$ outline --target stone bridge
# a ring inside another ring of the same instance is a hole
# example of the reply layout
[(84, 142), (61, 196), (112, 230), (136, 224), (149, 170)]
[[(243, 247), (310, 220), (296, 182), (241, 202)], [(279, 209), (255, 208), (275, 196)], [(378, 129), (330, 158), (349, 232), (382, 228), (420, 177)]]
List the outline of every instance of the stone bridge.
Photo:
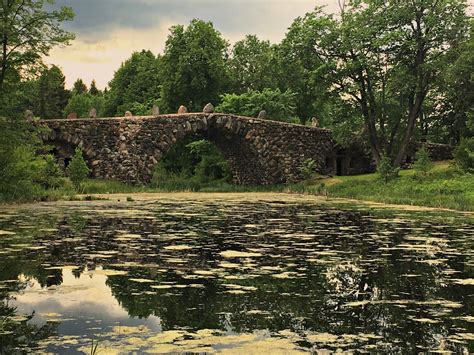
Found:
[(224, 114), (188, 113), (190, 114), (164, 115), (149, 117), (139, 117), (45, 120), (40, 122), (50, 128), (50, 132), (44, 139), (47, 144), (53, 147), (54, 153), (66, 166), (76, 147), (80, 147), (94, 178), (114, 179), (137, 184), (150, 182), (155, 166), (174, 144), (188, 136), (197, 134), (214, 143), (228, 160), (235, 184), (256, 185), (276, 184), (299, 180), (299, 166), (307, 159), (313, 159), (319, 169), (323, 169), (334, 149), (334, 143), (329, 130), (279, 122)]

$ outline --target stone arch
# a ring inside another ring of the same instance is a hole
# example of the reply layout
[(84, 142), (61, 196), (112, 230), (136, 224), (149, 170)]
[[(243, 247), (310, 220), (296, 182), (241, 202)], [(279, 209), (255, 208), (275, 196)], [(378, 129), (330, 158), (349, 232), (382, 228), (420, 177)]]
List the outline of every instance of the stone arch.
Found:
[(163, 138), (166, 143), (161, 146), (154, 155), (154, 160), (158, 161), (168, 153), (174, 145), (192, 135), (198, 135), (211, 142), (220, 150), (229, 164), (234, 184), (242, 185), (254, 185), (265, 184), (265, 170), (263, 165), (262, 152), (258, 147), (258, 144), (265, 144), (261, 142), (262, 138), (255, 134), (249, 134), (251, 131), (245, 122), (234, 116), (210, 115), (192, 119), (185, 119), (177, 125), (175, 120), (173, 126)]
[(74, 137), (63, 131), (58, 129), (54, 129), (45, 137), (43, 139), (44, 144), (52, 148), (49, 152), (55, 156), (59, 164), (63, 169), (67, 168), (76, 148), (77, 147), (81, 148), (85, 160), (88, 166), (92, 171), (92, 175), (94, 175), (93, 162), (96, 155), (93, 149), (81, 139), (75, 135)]

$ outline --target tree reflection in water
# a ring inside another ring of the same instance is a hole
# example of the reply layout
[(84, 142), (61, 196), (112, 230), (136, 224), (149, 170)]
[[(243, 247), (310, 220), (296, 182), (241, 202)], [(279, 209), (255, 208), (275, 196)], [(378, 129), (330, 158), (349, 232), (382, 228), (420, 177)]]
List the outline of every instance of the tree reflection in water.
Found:
[[(103, 272), (105, 282), (113, 298), (135, 323), (153, 317), (159, 319), (162, 330), (189, 330), (218, 329), (232, 333), (247, 333), (264, 329), (276, 334), (288, 329), (298, 336), (297, 347), (334, 350), (340, 348), (390, 352), (416, 352), (431, 349), (444, 349), (458, 352), (474, 351), (473, 345), (458, 335), (473, 333), (472, 323), (462, 318), (473, 314), (472, 286), (459, 284), (455, 280), (472, 278), (472, 270), (469, 266), (469, 252), (472, 248), (472, 225), (462, 222), (446, 226), (435, 220), (391, 215), (387, 218), (361, 210), (341, 210), (309, 203), (172, 201), (155, 204), (146, 202), (123, 205), (104, 204), (91, 211), (86, 204), (77, 206), (70, 212), (52, 207), (23, 217), (25, 226), (18, 225), (18, 216), (0, 220), (0, 229), (14, 230), (16, 235), (1, 238), (0, 245), (8, 257), (0, 260), (0, 295), (3, 300), (2, 317), (21, 313), (8, 304), (8, 296), (28, 292), (27, 281), (35, 279), (41, 289), (61, 285), (64, 276), (60, 266), (73, 266), (71, 273), (84, 288), (91, 287), (83, 276)], [(37, 326), (28, 321), (31, 316), (21, 322), (2, 321), (1, 344), (6, 349), (34, 347), (35, 342), (54, 334), (56, 322)], [(100, 330), (106, 337), (107, 320), (103, 320)], [(21, 240), (26, 241), (22, 247), (14, 248)], [(43, 219), (52, 213), (56, 218)], [(105, 273), (103, 269), (117, 271)]]

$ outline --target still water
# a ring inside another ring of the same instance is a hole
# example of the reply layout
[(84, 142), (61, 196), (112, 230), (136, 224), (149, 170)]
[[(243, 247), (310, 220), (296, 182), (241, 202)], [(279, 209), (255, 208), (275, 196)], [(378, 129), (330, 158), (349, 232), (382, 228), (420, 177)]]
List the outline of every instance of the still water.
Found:
[(415, 353), (430, 351), (465, 353), (474, 352), (474, 224), (472, 216), (466, 214), (384, 210), (282, 194), (238, 195), (169, 195), (130, 202), (114, 201), (65, 202), (0, 208), (0, 353), (11, 353), (15, 351), (65, 353), (206, 353), (271, 354), (319, 351)]

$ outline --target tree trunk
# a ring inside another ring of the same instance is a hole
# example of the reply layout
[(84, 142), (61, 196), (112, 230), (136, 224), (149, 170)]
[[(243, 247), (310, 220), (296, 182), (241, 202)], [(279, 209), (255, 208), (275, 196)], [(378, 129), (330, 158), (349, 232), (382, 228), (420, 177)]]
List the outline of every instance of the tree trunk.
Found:
[(417, 119), (421, 110), (422, 105), (424, 97), (424, 93), (418, 92), (414, 103), (410, 109), (408, 117), (407, 130), (406, 128), (405, 134), (403, 138), (396, 158), (393, 166), (399, 167), (402, 163), (406, 156), (407, 150), (410, 143)]

